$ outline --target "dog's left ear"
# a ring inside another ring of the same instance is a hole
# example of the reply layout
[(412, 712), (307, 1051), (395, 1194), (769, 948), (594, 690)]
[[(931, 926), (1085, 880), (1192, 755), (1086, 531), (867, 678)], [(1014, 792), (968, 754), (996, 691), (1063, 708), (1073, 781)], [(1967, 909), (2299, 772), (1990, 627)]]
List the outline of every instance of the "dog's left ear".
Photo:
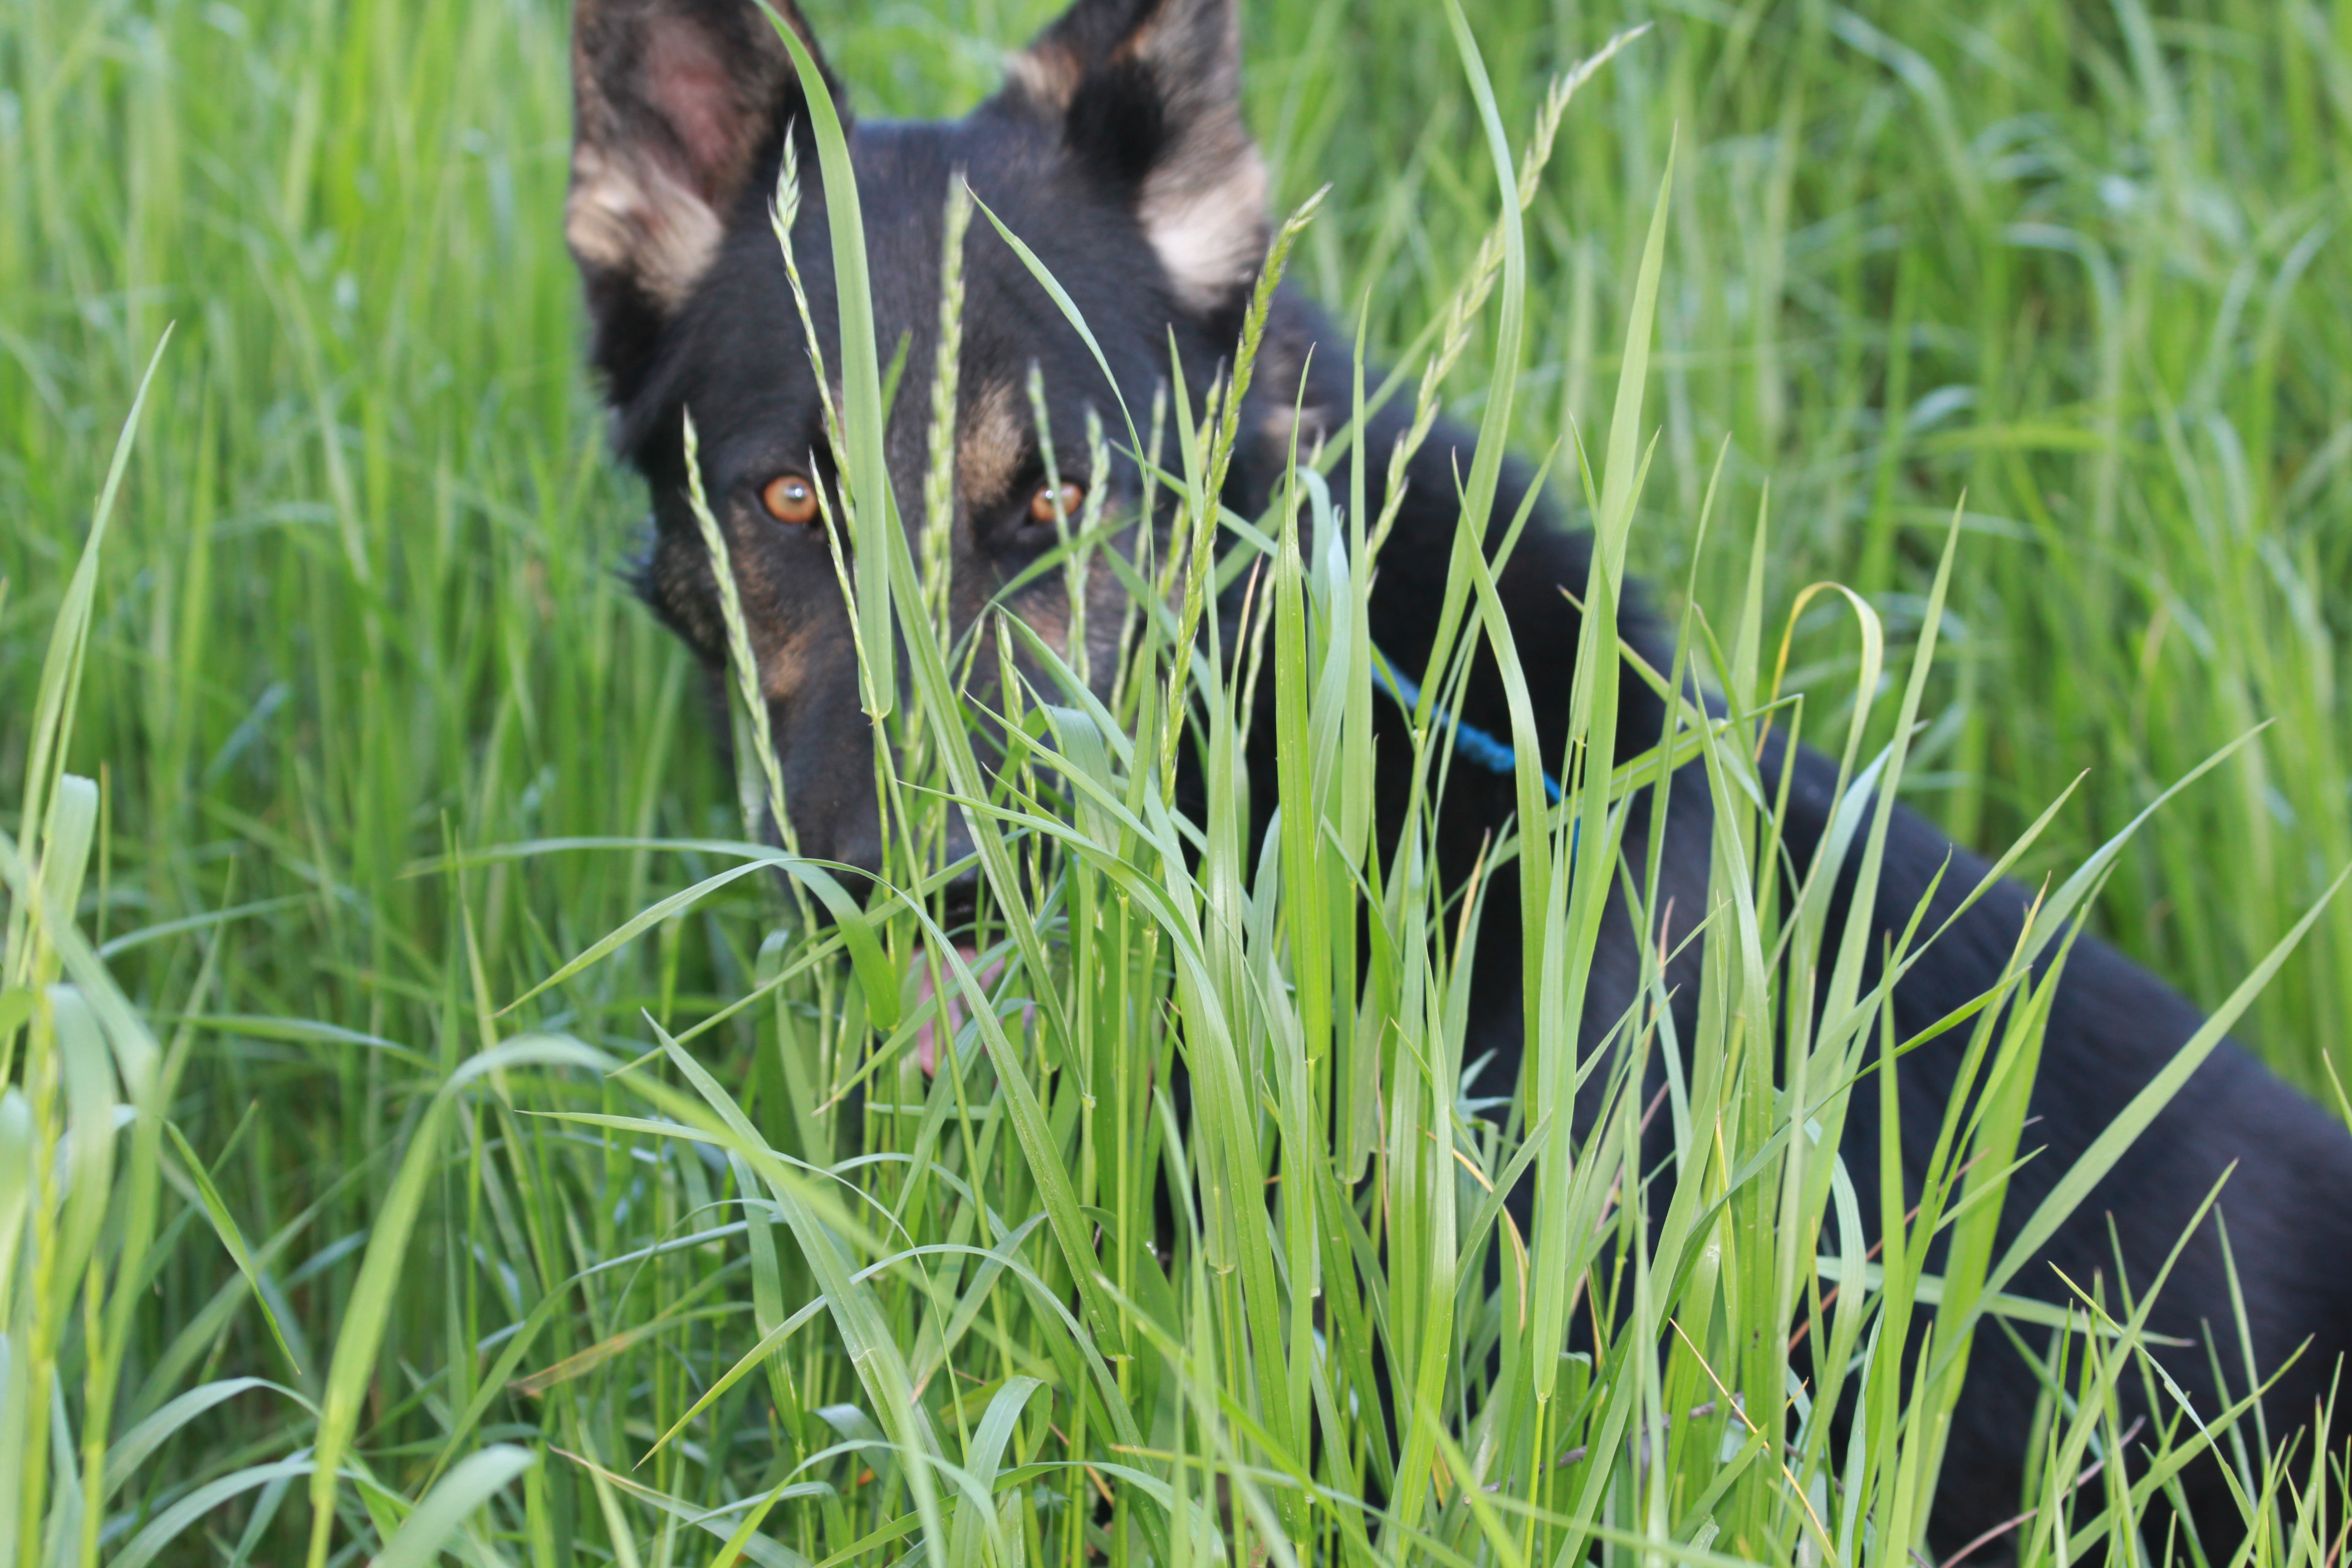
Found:
[(1254, 279), (1269, 241), (1266, 171), (1241, 112), (1238, 0), (1076, 0), (1071, 8), (1013, 61), (1004, 97), (1010, 105), (1061, 125), (1066, 149), (1101, 175), (1132, 191), (1138, 217), (1185, 305), (1208, 311), (1234, 302)]

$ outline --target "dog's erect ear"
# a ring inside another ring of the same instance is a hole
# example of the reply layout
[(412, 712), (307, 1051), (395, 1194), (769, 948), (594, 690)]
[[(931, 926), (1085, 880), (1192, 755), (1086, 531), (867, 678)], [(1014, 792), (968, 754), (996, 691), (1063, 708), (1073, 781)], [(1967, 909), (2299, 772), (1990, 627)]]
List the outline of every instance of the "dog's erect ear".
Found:
[(1138, 216), (1185, 303), (1209, 310), (1232, 300), (1254, 278), (1268, 243), (1265, 171), (1241, 112), (1238, 0), (1080, 0), (1013, 61), (1005, 96), (1038, 116), (1060, 121), (1068, 152), (1135, 191)]
[[(682, 300), (715, 255), (728, 216), (761, 159), (794, 120), (805, 130), (807, 106), (791, 55), (756, 0), (576, 0), (572, 40), (576, 129), (566, 215), (566, 237), (601, 311), (624, 307), (618, 297), (635, 293), (637, 304), (667, 311)], [(778, 13), (816, 56), (814, 40), (793, 0), (771, 0)], [(828, 70), (826, 82), (846, 120), (843, 93)]]

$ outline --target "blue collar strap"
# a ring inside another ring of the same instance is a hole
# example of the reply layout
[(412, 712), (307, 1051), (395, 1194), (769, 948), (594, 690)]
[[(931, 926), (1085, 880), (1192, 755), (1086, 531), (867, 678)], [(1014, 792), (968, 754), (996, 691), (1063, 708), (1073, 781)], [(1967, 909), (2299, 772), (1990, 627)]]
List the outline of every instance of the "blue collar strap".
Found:
[[(1433, 706), (1433, 716), (1437, 723), (1454, 727), (1454, 753), (1482, 769), (1507, 777), (1516, 775), (1516, 755), (1513, 748), (1476, 726), (1454, 717), (1441, 704)], [(1409, 710), (1416, 709), (1421, 700), (1421, 688), (1412, 679), (1392, 669), (1386, 658), (1374, 648), (1371, 671), (1374, 681), (1400, 701)], [(1557, 805), (1564, 799), (1560, 785), (1546, 772), (1542, 778), (1549, 803)]]

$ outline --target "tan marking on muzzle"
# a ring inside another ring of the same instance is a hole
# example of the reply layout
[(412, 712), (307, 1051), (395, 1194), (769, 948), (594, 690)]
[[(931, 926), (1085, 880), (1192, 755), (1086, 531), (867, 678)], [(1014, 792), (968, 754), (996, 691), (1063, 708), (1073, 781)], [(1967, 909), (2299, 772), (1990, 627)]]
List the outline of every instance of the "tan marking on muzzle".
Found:
[[(1113, 684), (1129, 603), (1126, 588), (1103, 552), (1113, 544), (1098, 544), (1090, 554), (1082, 591), (1086, 601), (1085, 641), (1089, 683), (1099, 693), (1108, 693)], [(1066, 574), (1058, 571), (1019, 595), (1008, 607), (1066, 663), (1072, 659), (1072, 619)]]
[(1109, 693), (1116, 679), (1118, 659), (1130, 603), (1127, 588), (1109, 562), (1097, 556), (1092, 563), (1087, 590), (1087, 647), (1092, 685), (1101, 693)]
[(771, 702), (787, 702), (798, 694), (806, 683), (810, 637), (805, 633), (783, 638), (760, 656), (761, 694)]
[(1069, 606), (1059, 577), (1050, 583), (1021, 595), (1013, 611), (1053, 651), (1067, 659), (1070, 620)]
[(764, 517), (755, 521), (740, 513), (730, 512), (729, 531), (737, 540), (730, 551), (730, 562), (759, 675), (761, 693), (770, 701), (787, 701), (799, 694), (807, 682), (811, 653), (820, 630), (789, 610), (771, 569), (774, 563), (761, 549), (743, 545), (744, 535), (761, 532)]

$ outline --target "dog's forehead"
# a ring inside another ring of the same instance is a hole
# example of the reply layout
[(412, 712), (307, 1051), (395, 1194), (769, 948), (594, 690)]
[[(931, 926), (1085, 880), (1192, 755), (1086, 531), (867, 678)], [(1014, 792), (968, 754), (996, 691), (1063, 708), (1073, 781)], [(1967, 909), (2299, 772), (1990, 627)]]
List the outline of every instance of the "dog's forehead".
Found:
[[(991, 215), (1019, 238), (1080, 311), (1122, 384), (1148, 387), (1164, 357), (1170, 314), (1153, 302), (1156, 265), (1129, 210), (1067, 164), (1055, 138), (984, 113), (959, 121), (859, 121), (851, 139), (877, 336), (885, 362), (904, 352), (903, 384), (929, 382), (939, 339), (947, 200), (954, 182), (964, 179), (985, 211), (972, 214), (964, 251), (961, 405), (1017, 407), (1027, 428), (1025, 378), (1034, 365), (1055, 414), (1056, 441), (1082, 437), (1083, 407), (1105, 398), (1094, 354), (1017, 251), (996, 236)], [(661, 369), (620, 425), (625, 447), (658, 437), (661, 408), (693, 405), (710, 457), (736, 454), (750, 467), (775, 459), (774, 442), (801, 442), (819, 429), (820, 401), (801, 342), (800, 324), (763, 201), (740, 207), (721, 255), (687, 301), (662, 344)], [(837, 384), (835, 269), (818, 170), (803, 162), (803, 202), (793, 247), (813, 317)], [(928, 423), (929, 398), (900, 395), (890, 420), (895, 446), (914, 440)]]
[(997, 310), (1017, 299), (1048, 304), (1024, 259), (993, 232), (1002, 224), (1068, 292), (1081, 300), (1105, 279), (1124, 276), (1130, 283), (1152, 260), (1128, 205), (1071, 164), (1055, 139), (1021, 123), (982, 112), (963, 121), (861, 123), (852, 144), (878, 325), (887, 329), (938, 317), (946, 206), (952, 189), (961, 183), (977, 202), (964, 251), (965, 286), (978, 310)]
[(1028, 123), (984, 110), (961, 121), (862, 122), (853, 142), (878, 339), (887, 350), (908, 344), (909, 375), (927, 369), (935, 348), (941, 301), (945, 212), (951, 189), (961, 182), (976, 202), (963, 253), (961, 326), (965, 367), (988, 384), (965, 389), (988, 395), (1008, 375), (1017, 387), (1033, 363), (1042, 372), (1052, 404), (1098, 394), (1099, 371), (1085, 342), (1015, 248), (997, 237), (998, 223), (1016, 237), (1085, 318), (1116, 365), (1139, 353), (1156, 359), (1162, 351), (1165, 314), (1137, 308), (1158, 265), (1128, 205), (1069, 163), (1058, 139)]
[(888, 121), (859, 125), (852, 147), (877, 322), (892, 340), (927, 318), (936, 322), (947, 198), (958, 172), (952, 126), (937, 122)]

